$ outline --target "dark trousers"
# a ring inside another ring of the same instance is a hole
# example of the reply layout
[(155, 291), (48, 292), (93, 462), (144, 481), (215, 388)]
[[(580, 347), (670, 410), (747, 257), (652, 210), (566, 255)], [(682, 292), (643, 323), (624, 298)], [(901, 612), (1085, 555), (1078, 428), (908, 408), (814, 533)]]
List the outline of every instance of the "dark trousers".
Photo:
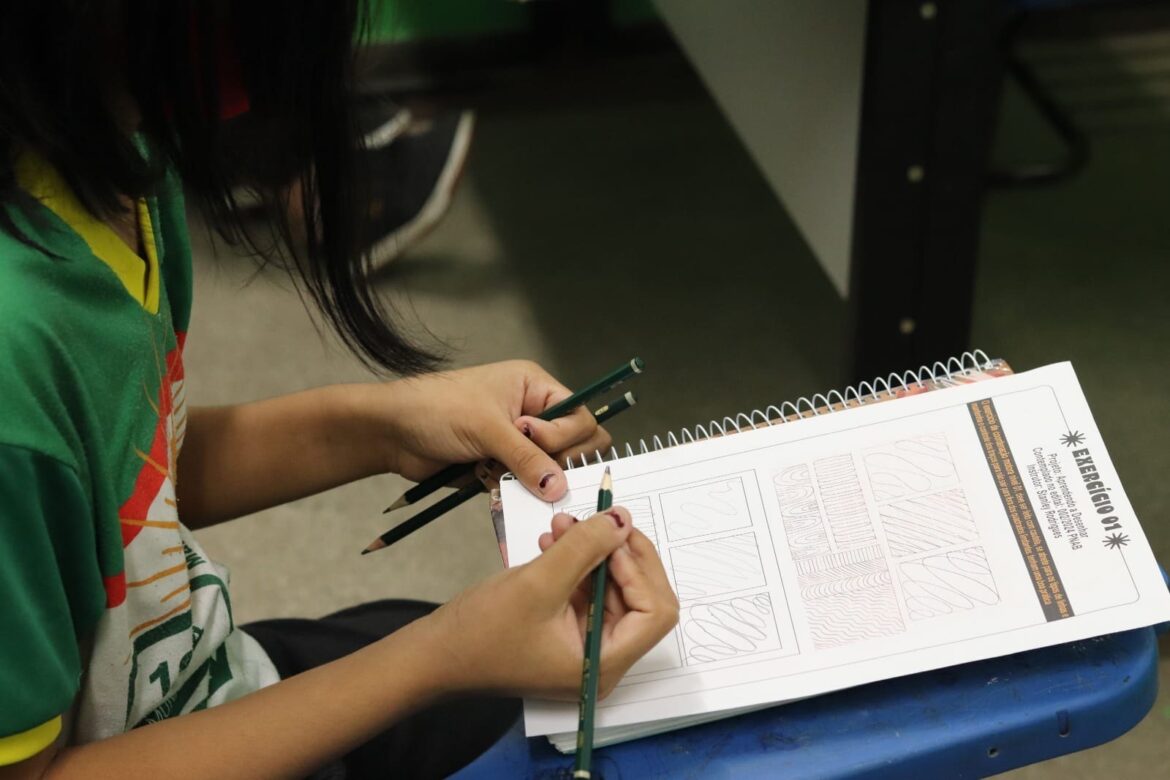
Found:
[[(368, 778), (443, 778), (471, 762), (509, 730), (520, 714), (520, 700), (480, 696), (446, 701), (413, 714), (314, 775), (315, 780), (364, 780)], [(385, 600), (356, 606), (318, 619), (272, 619), (249, 624), (241, 627), (265, 649), (283, 679), (354, 652), (434, 610), (438, 605), (415, 601)]]

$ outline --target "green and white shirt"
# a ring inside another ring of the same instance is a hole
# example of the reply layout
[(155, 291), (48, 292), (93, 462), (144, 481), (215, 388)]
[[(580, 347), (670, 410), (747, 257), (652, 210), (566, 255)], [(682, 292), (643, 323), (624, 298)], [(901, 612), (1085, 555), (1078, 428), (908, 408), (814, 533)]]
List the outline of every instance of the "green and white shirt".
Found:
[(77, 705), (70, 743), (99, 740), (154, 721), (220, 704), (278, 680), (277, 673), (261, 647), (234, 626), (226, 570), (210, 561), (180, 520), (175, 491), (177, 462), (186, 424), (182, 352), (191, 306), (191, 266), (183, 203), (176, 181), (168, 181), (157, 196), (137, 204), (146, 257), (137, 256), (110, 229), (85, 210), (56, 171), (34, 155), (17, 160), (17, 181), (31, 199), (28, 209), (6, 208), (35, 247), (0, 232), (0, 766), (25, 759), (49, 745), (61, 731), (61, 715)]

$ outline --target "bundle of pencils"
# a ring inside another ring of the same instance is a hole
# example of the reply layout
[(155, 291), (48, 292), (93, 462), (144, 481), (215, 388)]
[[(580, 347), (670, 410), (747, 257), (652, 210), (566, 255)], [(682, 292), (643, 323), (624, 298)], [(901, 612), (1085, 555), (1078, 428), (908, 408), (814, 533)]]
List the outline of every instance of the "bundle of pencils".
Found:
[[(420, 501), (441, 488), (470, 479), (464, 486), (378, 537), (362, 551), (363, 555), (389, 546), (486, 490), (485, 485), (473, 476), (474, 464), (453, 464), (431, 476), (408, 490), (383, 513), (387, 513)], [(645, 363), (639, 358), (635, 357), (557, 404), (543, 411), (538, 418), (545, 420), (552, 420), (567, 415), (634, 375), (642, 372)], [(627, 392), (621, 398), (596, 410), (593, 415), (600, 425), (636, 403), (633, 393)]]

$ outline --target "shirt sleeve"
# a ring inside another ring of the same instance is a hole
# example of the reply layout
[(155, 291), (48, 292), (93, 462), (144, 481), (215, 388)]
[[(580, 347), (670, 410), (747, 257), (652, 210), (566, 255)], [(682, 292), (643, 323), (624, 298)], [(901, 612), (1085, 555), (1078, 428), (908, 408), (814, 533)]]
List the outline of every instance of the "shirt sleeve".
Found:
[(0, 765), (22, 761), (47, 747), (60, 731), (60, 715), (68, 710), (79, 689), (81, 673), (79, 638), (90, 633), (105, 605), (103, 582), (97, 562), (91, 501), (75, 471), (59, 461), (25, 448), (0, 445), (0, 636)]

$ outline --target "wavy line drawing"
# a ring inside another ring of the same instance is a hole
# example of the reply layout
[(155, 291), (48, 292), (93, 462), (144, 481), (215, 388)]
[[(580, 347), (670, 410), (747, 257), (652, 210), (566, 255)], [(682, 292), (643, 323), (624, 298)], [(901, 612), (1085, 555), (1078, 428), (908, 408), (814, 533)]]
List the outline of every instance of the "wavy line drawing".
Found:
[(954, 489), (887, 504), (881, 507), (879, 513), (892, 555), (898, 559), (947, 547), (975, 541), (980, 537), (963, 489)]
[[(623, 498), (619, 503), (631, 513), (634, 527), (646, 535), (655, 546), (659, 547), (657, 534), (655, 526), (655, 517), (650, 498), (645, 496), (630, 498)], [(596, 503), (590, 503), (564, 507), (560, 511), (566, 512), (582, 520), (596, 514)]]
[(679, 623), (684, 645), (687, 665), (702, 664), (779, 649), (781, 645), (770, 595), (765, 592), (691, 607), (682, 610)]
[(874, 542), (876, 537), (852, 455), (846, 454), (816, 460), (814, 464), (817, 485), (834, 544), (837, 549), (844, 549)]
[(945, 434), (935, 433), (892, 442), (865, 451), (863, 459), (875, 499), (880, 503), (897, 500), (921, 493), (934, 492), (955, 487), (958, 481)]
[(675, 541), (751, 527), (752, 520), (742, 479), (737, 477), (660, 493), (664, 525), (668, 539)]
[(780, 507), (785, 534), (792, 558), (796, 561), (832, 552), (827, 531), (824, 524), (812, 480), (812, 474), (808, 465), (803, 463), (784, 468), (773, 477), (773, 485)]
[(843, 595), (847, 596), (859, 590), (880, 588), (891, 583), (891, 578), (888, 570), (878, 572), (835, 580), (816, 585), (810, 585), (801, 588), (801, 595), (807, 600), (813, 600), (832, 596)]
[(721, 595), (765, 585), (766, 582), (754, 532), (708, 541), (692, 543), (671, 548), (670, 555), (678, 598), (682, 601)]
[(917, 560), (902, 562), (897, 566), (904, 599), (910, 618), (916, 620), (927, 619), (998, 603), (1000, 599), (984, 549), (978, 546), (927, 556)]
[(813, 599), (831, 595), (841, 594), (868, 588), (879, 588), (893, 582), (886, 561), (872, 560), (830, 570), (799, 576), (800, 591), (803, 598)]
[(843, 646), (859, 640), (888, 636), (905, 630), (898, 604), (888, 563), (880, 545), (874, 545), (797, 562), (799, 588), (815, 645), (819, 649)]
[(896, 600), (892, 586), (885, 584), (875, 588), (868, 588), (805, 601), (806, 612), (816, 649), (828, 649), (844, 646), (859, 641), (883, 638), (903, 632), (905, 628)]

